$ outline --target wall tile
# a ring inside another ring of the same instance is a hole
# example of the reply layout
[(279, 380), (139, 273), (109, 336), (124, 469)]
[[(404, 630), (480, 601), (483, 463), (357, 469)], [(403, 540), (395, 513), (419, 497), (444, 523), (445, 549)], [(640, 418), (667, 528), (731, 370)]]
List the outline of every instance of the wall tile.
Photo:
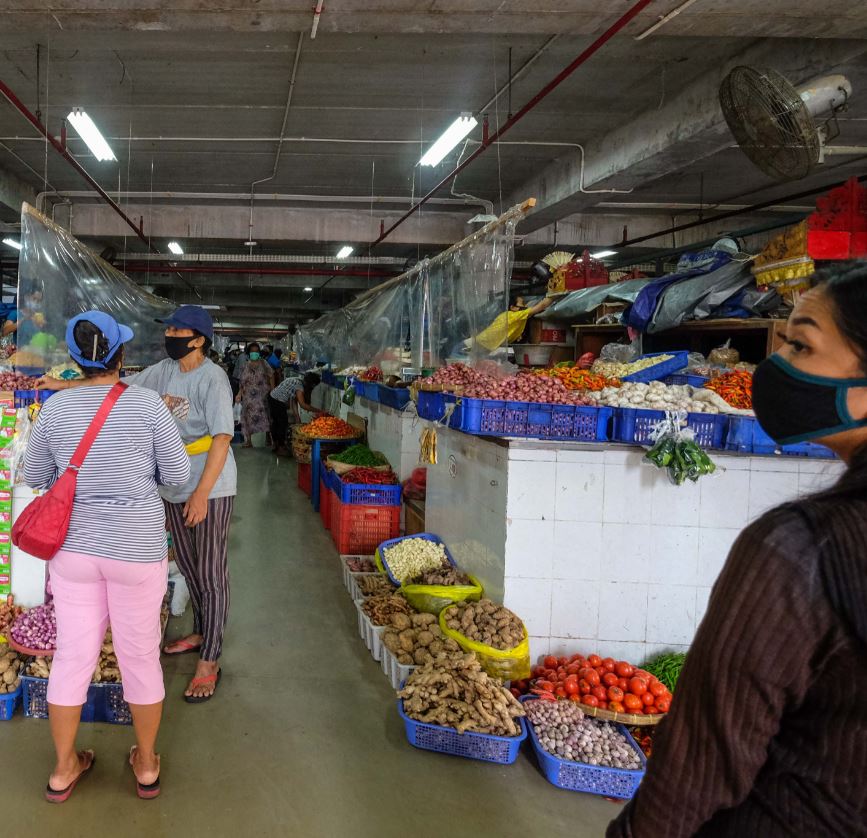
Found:
[(580, 637), (595, 637), (597, 633), (599, 605), (599, 582), (574, 581), (561, 580), (553, 583), (552, 590), (551, 621), (551, 634), (561, 638)]
[(603, 448), (604, 463), (607, 465), (613, 465), (640, 466), (644, 455), (642, 451), (634, 446), (625, 446), (619, 447), (615, 445), (610, 445)]
[(651, 531), (651, 546), (647, 580), (652, 583), (663, 583), (687, 585), (694, 585), (696, 581), (698, 562), (700, 530), (696, 527), (672, 526), (652, 526)]
[[(550, 639), (548, 653), (557, 657), (569, 657), (574, 654), (580, 653), (586, 655), (591, 653), (596, 650), (597, 641), (595, 637), (591, 638), (564, 638), (553, 636)], [(533, 663), (538, 662), (534, 659)]]
[(596, 642), (595, 647), (587, 647), (587, 653), (595, 652), (602, 657), (612, 657), (616, 660), (624, 660), (638, 666), (646, 660), (646, 644), (641, 641), (614, 641), (601, 639)]
[(648, 591), (646, 641), (650, 643), (675, 644), (688, 644), (692, 641), (695, 625), (695, 609), (696, 603), (694, 586), (650, 585)]
[(602, 518), (603, 495), (605, 475), (605, 467), (600, 464), (578, 463), (565, 463), (557, 462), (556, 467), (555, 498), (554, 514), (557, 520), (600, 522)]
[(550, 637), (552, 585), (550, 580), (519, 578), (521, 579), (506, 577), (505, 581), (504, 604), (522, 619), (530, 636), (545, 637)]
[(798, 475), (797, 471), (775, 472), (753, 471), (750, 476), (749, 519), (753, 520), (759, 517), (767, 511), (781, 504), (795, 499), (798, 495)]
[(558, 449), (556, 458), (558, 463), (571, 463), (600, 464), (604, 463), (604, 454), (602, 450)]
[(798, 469), (801, 474), (812, 473), (819, 473), (831, 475), (838, 478), (846, 468), (841, 461), (816, 458), (793, 458), (798, 464)]
[(647, 584), (620, 582), (601, 582), (600, 587), (598, 636), (600, 640), (629, 641), (643, 641), (645, 636), (647, 609), (647, 592), (648, 588)]
[(799, 469), (798, 457), (772, 456), (757, 456), (750, 459), (751, 469), (752, 472), (792, 472), (798, 473)]
[(510, 460), (507, 481), (507, 515), (513, 519), (553, 519), (555, 506), (555, 467), (553, 462)]
[(699, 525), (701, 490), (700, 484), (687, 481), (684, 485), (678, 486), (672, 484), (666, 472), (660, 470), (653, 473), (655, 478), (652, 483), (651, 506), (653, 521), (676, 525), (695, 527)]
[(741, 531), (737, 529), (707, 528), (699, 530), (699, 556), (696, 583), (703, 586), (712, 586), (716, 580), (724, 565), (731, 547)]
[(799, 495), (804, 496), (825, 490), (838, 481), (844, 469), (842, 464), (836, 461), (832, 462), (805, 459), (799, 462), (799, 478), (798, 485)]
[(703, 477), (698, 482), (701, 492), (700, 526), (705, 527), (742, 527), (748, 521), (750, 473), (745, 471), (727, 471), (725, 472)]
[(697, 630), (703, 619), (706, 612), (712, 589), (704, 586), (695, 588), (695, 629)]
[(649, 524), (652, 518), (651, 499), (652, 480), (655, 476), (650, 469), (631, 464), (621, 465), (610, 465), (606, 461), (603, 515), (603, 522), (641, 524)]
[(547, 447), (524, 447), (519, 444), (511, 443), (508, 450), (508, 457), (509, 461), (525, 461), (554, 462), (557, 458), (557, 452), (555, 446)]
[(712, 451), (712, 458), (717, 467), (718, 471), (747, 471), (751, 470), (751, 464), (754, 458), (748, 455), (726, 454), (716, 451)]
[(544, 579), (552, 579), (554, 546), (554, 521), (544, 521), (512, 520), (508, 519), (506, 525), (505, 576)]
[(530, 655), (531, 665), (535, 666), (542, 658), (552, 653), (550, 649), (552, 638), (547, 637), (529, 636), (530, 650)]
[(600, 577), (612, 581), (635, 582), (644, 582), (648, 581), (651, 552), (651, 536), (652, 528), (648, 525), (610, 524), (605, 523), (602, 530), (603, 556), (601, 566)]
[(603, 551), (603, 525), (599, 523), (585, 523), (556, 520), (554, 525), (553, 579), (567, 579), (596, 580), (600, 579), (600, 562)]

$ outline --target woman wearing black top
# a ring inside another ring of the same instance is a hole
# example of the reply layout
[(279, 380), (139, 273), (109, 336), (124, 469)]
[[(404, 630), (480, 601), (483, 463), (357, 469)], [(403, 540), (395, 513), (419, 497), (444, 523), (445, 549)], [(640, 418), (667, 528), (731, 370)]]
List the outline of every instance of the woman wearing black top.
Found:
[(775, 836), (867, 836), (867, 264), (841, 266), (821, 278), (815, 288), (801, 297), (789, 320), (783, 347), (757, 369), (753, 383), (755, 412), (765, 430), (781, 444), (814, 439), (832, 448), (849, 467), (837, 484), (825, 492), (776, 508), (745, 529), (738, 539), (717, 582), (678, 685), (671, 711), (660, 727), (645, 778), (636, 796), (607, 831), (609, 838), (724, 836), (771, 838)]

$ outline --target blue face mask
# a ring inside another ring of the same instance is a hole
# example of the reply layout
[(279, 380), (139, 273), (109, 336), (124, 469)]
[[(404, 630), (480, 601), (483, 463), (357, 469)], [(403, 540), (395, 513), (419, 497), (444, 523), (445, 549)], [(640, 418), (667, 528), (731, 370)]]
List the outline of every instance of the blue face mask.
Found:
[(754, 374), (752, 387), (753, 407), (756, 417), (764, 431), (780, 445), (789, 445), (829, 436), (848, 430), (867, 426), (867, 419), (855, 419), (848, 410), (849, 389), (867, 387), (867, 379), (834, 378), (808, 374), (796, 368), (778, 355), (773, 355), (758, 366)]
[(254, 351), (249, 353), (249, 356), (250, 360), (254, 361), (259, 360), (261, 356), (259, 352)]

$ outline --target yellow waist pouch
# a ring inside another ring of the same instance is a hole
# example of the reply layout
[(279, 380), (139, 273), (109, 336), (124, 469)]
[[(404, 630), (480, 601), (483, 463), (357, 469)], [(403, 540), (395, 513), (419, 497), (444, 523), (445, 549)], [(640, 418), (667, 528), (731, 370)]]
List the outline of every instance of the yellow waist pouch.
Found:
[(190, 456), (208, 452), (210, 450), (213, 440), (212, 436), (206, 435), (192, 442), (185, 444), (185, 449)]

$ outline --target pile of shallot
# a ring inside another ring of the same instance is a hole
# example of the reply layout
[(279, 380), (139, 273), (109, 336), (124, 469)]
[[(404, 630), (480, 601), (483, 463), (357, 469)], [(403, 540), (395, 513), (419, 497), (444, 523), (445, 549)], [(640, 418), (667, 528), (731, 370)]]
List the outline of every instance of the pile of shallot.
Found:
[(19, 645), (29, 649), (49, 651), (56, 648), (57, 628), (53, 603), (47, 603), (24, 611), (14, 622), (11, 629), (11, 638)]
[(474, 398), (570, 405), (592, 405), (596, 403), (585, 392), (569, 390), (560, 380), (526, 373), (515, 375), (500, 380), (471, 385), (463, 390), (463, 396)]
[(4, 391), (25, 390), (32, 390), (36, 388), (37, 379), (14, 371), (7, 370), (5, 371), (0, 371), (0, 390)]

